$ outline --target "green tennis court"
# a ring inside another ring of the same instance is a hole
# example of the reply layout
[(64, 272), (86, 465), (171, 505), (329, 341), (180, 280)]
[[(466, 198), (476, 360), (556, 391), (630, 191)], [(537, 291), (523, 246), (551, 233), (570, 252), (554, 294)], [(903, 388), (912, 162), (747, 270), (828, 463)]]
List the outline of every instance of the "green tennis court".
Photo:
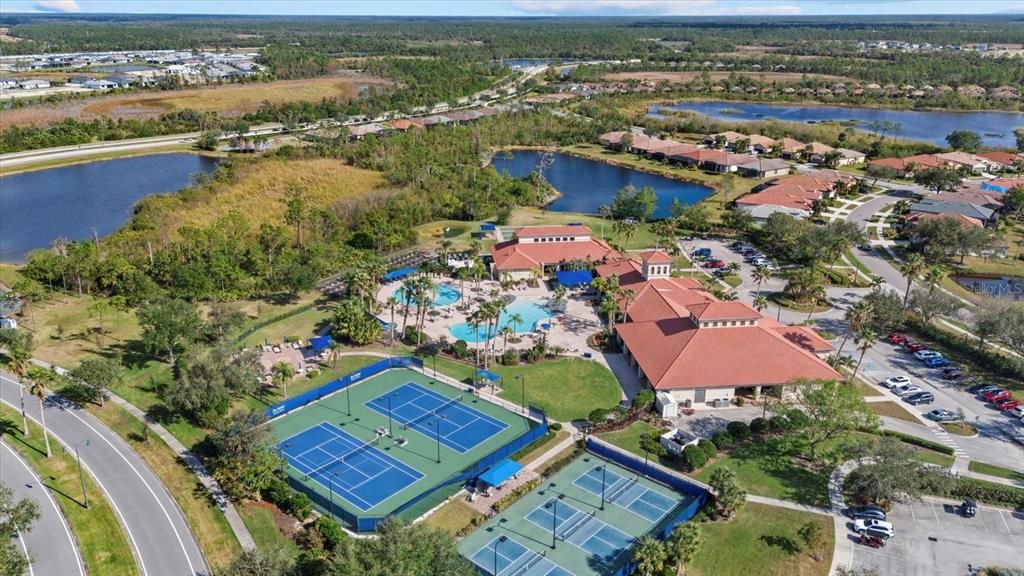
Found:
[(584, 576), (612, 574), (631, 558), (631, 551), (640, 536), (658, 533), (695, 499), (618, 465), (588, 453), (578, 458), (507, 509), (494, 517), (459, 543), (459, 551), (474, 563), (480, 573), (489, 576), (560, 576), (566, 574)]
[[(271, 424), (278, 449), (287, 462), (286, 471), (294, 485), (311, 495), (320, 508), (340, 510), (356, 516), (385, 516), (434, 486), (478, 462), (482, 458), (536, 426), (531, 420), (481, 398), (467, 390), (454, 387), (410, 368), (392, 368), (274, 419)], [(419, 514), (420, 510), (410, 511), (409, 521)], [(393, 405), (388, 407), (389, 397), (394, 399)]]

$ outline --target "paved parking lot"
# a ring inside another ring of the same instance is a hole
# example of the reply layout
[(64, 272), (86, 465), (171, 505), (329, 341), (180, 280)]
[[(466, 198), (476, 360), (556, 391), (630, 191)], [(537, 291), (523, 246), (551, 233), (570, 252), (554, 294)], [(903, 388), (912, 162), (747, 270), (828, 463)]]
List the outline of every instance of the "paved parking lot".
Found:
[[(897, 533), (882, 549), (875, 549), (853, 542), (853, 566), (858, 567), (876, 567), (882, 575), (961, 576), (969, 574), (969, 567), (999, 565), (1024, 569), (1024, 513), (979, 506), (977, 517), (969, 519), (959, 515), (956, 502), (929, 498), (922, 501), (896, 505), (888, 517)], [(849, 530), (844, 536), (854, 540), (858, 536)]]

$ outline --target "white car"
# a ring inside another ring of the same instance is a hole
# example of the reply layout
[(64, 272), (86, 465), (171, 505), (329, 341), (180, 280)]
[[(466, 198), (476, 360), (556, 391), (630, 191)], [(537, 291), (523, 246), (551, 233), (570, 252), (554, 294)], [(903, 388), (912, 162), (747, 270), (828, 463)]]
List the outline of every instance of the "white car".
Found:
[(1013, 418), (1024, 419), (1024, 407), (1018, 407), (1005, 412)]
[(886, 388), (891, 389), (901, 386), (911, 385), (911, 382), (907, 376), (900, 375), (891, 377), (881, 382), (881, 385), (885, 386)]
[(895, 532), (892, 524), (886, 521), (871, 519), (859, 519), (854, 521), (854, 531), (860, 533), (871, 531), (877, 533), (884, 533), (889, 537), (893, 536)]
[(914, 353), (914, 357), (920, 360), (925, 360), (931, 358), (938, 358), (943, 356), (939, 353), (931, 350), (921, 350)]
[(912, 393), (923, 391), (920, 387), (912, 384), (907, 384), (905, 385), (897, 386), (891, 389), (893, 393), (897, 396), (901, 397), (906, 395)]

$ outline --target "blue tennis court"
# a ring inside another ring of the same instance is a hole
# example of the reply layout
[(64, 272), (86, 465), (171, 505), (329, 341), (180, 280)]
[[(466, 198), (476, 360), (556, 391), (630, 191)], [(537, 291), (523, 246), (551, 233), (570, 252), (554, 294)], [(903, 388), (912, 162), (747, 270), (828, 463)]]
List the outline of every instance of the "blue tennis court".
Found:
[(555, 504), (555, 498), (551, 498), (528, 514), (525, 519), (536, 525), (550, 531), (553, 525), (556, 537), (564, 542), (568, 542), (608, 563), (614, 562), (622, 553), (630, 548), (634, 539), (620, 530), (595, 517), (594, 513), (586, 513), (577, 509), (564, 500), (560, 500)]
[(305, 476), (313, 479), (333, 493), (340, 496), (365, 511), (394, 495), (424, 477), (420, 472), (382, 452), (371, 443), (364, 442), (350, 435), (328, 422), (322, 422), (282, 441), (278, 446), (281, 453), (292, 467)]
[(648, 488), (637, 482), (635, 477), (622, 476), (611, 470), (602, 470), (602, 464), (593, 467), (574, 481), (575, 485), (599, 497), (602, 493), (602, 472), (604, 476), (604, 490), (605, 500), (649, 520), (652, 524), (656, 524), (678, 504), (676, 500)]
[(485, 574), (493, 576), (573, 576), (573, 573), (561, 567), (541, 554), (531, 550), (509, 537), (505, 537), (504, 542), (499, 535), (471, 556), (471, 561)]
[(433, 439), (438, 434), (436, 426), (440, 428), (439, 442), (460, 453), (466, 453), (507, 428), (508, 424), (479, 411), (464, 403), (461, 396), (450, 398), (415, 383), (410, 382), (365, 403), (368, 407), (386, 416), (391, 412), (391, 417), (405, 428), (411, 428)]

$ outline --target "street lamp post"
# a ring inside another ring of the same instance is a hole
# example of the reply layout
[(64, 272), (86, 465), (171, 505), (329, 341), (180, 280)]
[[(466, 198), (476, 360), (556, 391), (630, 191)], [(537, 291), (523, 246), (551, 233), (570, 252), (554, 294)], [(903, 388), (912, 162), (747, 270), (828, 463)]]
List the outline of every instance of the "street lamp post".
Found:
[(440, 434), (440, 424), (447, 417), (442, 415), (438, 419), (434, 421), (436, 439), (437, 453), (437, 457), (436, 459), (437, 463), (441, 463)]
[(397, 395), (397, 393), (393, 393), (387, 396), (388, 404), (388, 433), (389, 437), (393, 436), (392, 423), (392, 398)]
[[(332, 517), (334, 515), (333, 492), (333, 480), (331, 475), (328, 475), (329, 488), (330, 500), (330, 513)], [(337, 472), (334, 472), (333, 476), (337, 476)]]
[(604, 511), (605, 497), (606, 475), (607, 465), (601, 465), (602, 476), (601, 499), (601, 504), (600, 509)]
[(497, 562), (498, 558), (498, 545), (507, 541), (507, 536), (501, 535), (495, 542), (493, 549), (494, 555), (494, 565), (493, 576), (497, 576), (498, 572)]
[(557, 506), (558, 501), (565, 497), (563, 495), (559, 495), (548, 504), (544, 506), (547, 508), (551, 508), (553, 517), (552, 522), (552, 549), (556, 549), (556, 532), (558, 523)]
[(347, 413), (350, 418), (352, 415), (351, 409), (350, 390), (352, 382), (350, 382), (345, 388), (346, 392)]
[[(83, 469), (82, 469), (79, 451), (79, 445), (76, 443), (75, 448), (76, 459), (78, 467), (83, 498), (85, 508), (90, 509), (84, 476)], [(89, 446), (89, 441), (87, 438), (85, 441), (86, 446)]]

